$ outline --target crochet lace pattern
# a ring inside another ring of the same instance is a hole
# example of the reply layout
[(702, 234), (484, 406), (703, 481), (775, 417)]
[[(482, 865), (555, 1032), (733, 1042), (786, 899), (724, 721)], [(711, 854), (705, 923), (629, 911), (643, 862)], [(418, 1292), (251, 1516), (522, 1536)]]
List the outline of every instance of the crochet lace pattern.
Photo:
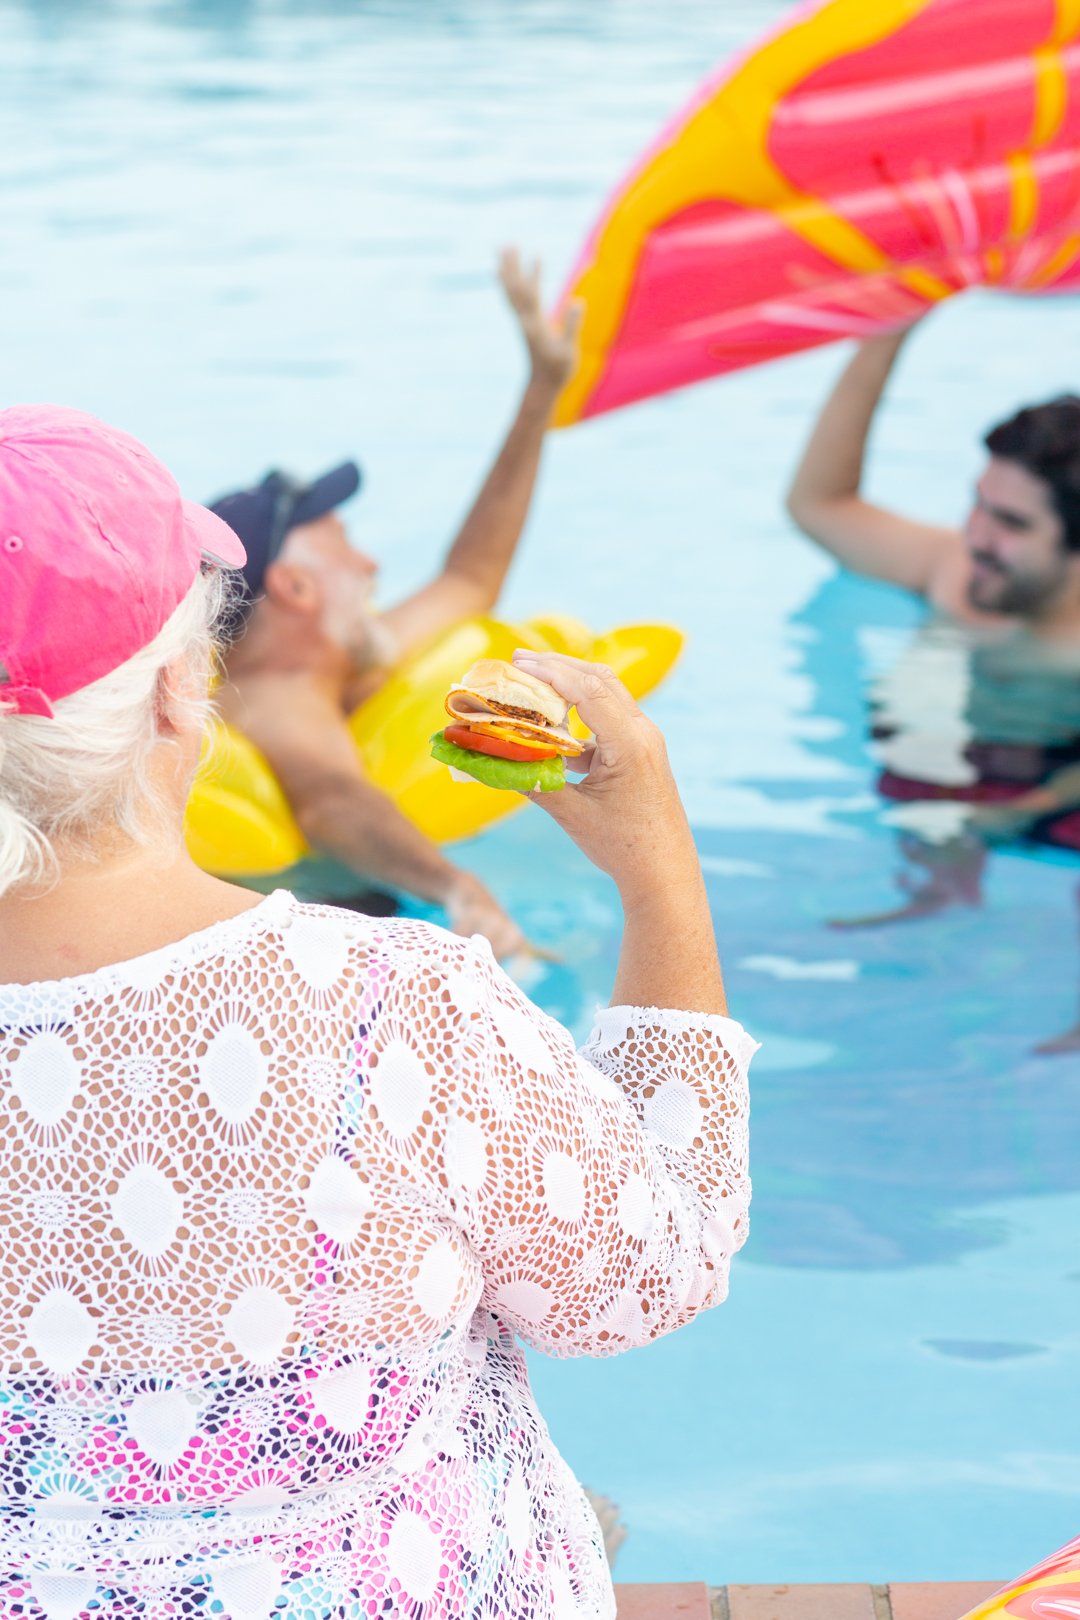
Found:
[(530, 1392), (520, 1340), (555, 1355), (617, 1353), (674, 1329), (725, 1297), (729, 1259), (747, 1233), (747, 1035), (727, 1018), (622, 1006), (603, 1011), (583, 1051), (498, 968), (487, 946), (415, 921), (375, 919), (297, 902), (281, 891), (239, 916), (152, 954), (75, 979), (0, 987), (0, 1212), (5, 1240), (0, 1307), (0, 1615), (57, 1620), (372, 1619), (570, 1620), (615, 1612), (597, 1521), (551, 1440)]

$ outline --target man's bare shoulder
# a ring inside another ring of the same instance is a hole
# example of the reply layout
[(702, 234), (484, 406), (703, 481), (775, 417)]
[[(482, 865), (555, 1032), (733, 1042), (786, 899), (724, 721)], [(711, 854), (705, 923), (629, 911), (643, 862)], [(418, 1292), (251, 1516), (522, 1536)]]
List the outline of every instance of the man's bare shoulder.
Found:
[(941, 531), (949, 536), (950, 544), (942, 547), (940, 564), (935, 573), (927, 599), (939, 615), (965, 630), (982, 633), (991, 643), (1015, 636), (1023, 621), (1014, 616), (986, 611), (973, 605), (970, 599), (972, 564), (967, 545), (961, 531)]
[(347, 734), (346, 713), (338, 687), (307, 671), (242, 670), (228, 671), (217, 693), (218, 710), (225, 721), (243, 732), (265, 752), (272, 752), (276, 744), (303, 738), (323, 738)]
[(988, 616), (970, 605), (969, 590), (971, 576), (971, 561), (961, 530), (941, 528), (936, 533), (933, 568), (926, 598), (938, 612), (957, 622), (967, 624), (985, 624)]

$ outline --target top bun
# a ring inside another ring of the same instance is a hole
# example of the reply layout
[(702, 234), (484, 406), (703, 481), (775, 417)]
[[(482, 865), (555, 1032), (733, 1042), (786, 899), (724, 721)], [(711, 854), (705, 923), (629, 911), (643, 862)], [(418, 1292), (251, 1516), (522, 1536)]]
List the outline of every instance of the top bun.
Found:
[(553, 727), (565, 726), (570, 705), (547, 683), (503, 660), (481, 659), (474, 663), (461, 677), (457, 685), (495, 704), (540, 713)]

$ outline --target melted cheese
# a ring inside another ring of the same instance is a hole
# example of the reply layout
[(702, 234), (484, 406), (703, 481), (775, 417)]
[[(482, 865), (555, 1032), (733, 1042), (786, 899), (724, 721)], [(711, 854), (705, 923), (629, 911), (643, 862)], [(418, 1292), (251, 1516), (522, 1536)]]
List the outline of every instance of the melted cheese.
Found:
[(467, 729), (481, 734), (511, 742), (518, 746), (549, 754), (553, 751), (562, 751), (563, 745), (560, 740), (533, 734), (517, 729), (516, 724), (503, 724), (492, 721), (474, 720), (469, 723)]

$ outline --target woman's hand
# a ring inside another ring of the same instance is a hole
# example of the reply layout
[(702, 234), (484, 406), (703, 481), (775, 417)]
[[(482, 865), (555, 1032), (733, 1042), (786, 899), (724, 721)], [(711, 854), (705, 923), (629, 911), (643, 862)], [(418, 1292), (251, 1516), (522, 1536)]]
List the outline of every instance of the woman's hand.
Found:
[(624, 685), (609, 668), (563, 655), (517, 650), (513, 656), (514, 665), (548, 683), (576, 709), (595, 737), (584, 756), (566, 762), (571, 770), (586, 770), (585, 780), (555, 792), (530, 794), (530, 798), (554, 818), (595, 865), (615, 879), (626, 901), (688, 876), (700, 880), (697, 854), (669, 763), (663, 735), (638, 707)]
[(570, 768), (585, 772), (584, 780), (559, 791), (528, 795), (560, 824), (588, 858), (617, 882), (626, 924), (612, 1002), (724, 1014), (726, 1006), (709, 905), (695, 845), (669, 764), (663, 737), (609, 668), (562, 655), (517, 651), (513, 663), (549, 684), (575, 708), (596, 739), (583, 756), (568, 762)]

